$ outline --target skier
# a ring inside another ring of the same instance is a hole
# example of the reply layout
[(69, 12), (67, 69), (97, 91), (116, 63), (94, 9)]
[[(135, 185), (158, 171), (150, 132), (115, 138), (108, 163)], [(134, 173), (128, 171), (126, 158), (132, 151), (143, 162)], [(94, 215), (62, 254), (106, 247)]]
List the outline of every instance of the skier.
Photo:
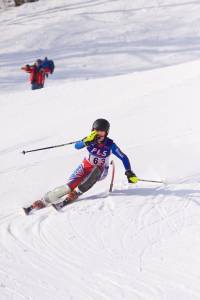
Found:
[[(55, 66), (54, 61), (49, 59), (46, 57), (45, 58), (42, 63), (43, 68), (49, 68), (50, 72), (50, 74), (54, 74), (53, 73), (55, 69)], [(46, 77), (48, 77), (48, 74), (46, 74)]]
[(43, 61), (41, 59), (37, 59), (35, 63), (32, 65), (27, 65), (21, 68), (23, 70), (30, 74), (31, 90), (40, 89), (44, 87), (45, 78), (51, 71), (48, 66), (44, 67), (43, 65)]
[[(34, 202), (25, 212), (28, 213), (33, 209), (40, 209), (50, 204), (54, 205), (57, 209), (64, 207), (67, 203), (75, 200), (81, 195), (90, 189), (97, 181), (102, 180), (106, 177), (108, 173), (109, 163), (109, 157), (112, 153), (119, 158), (122, 162), (124, 166), (125, 170), (125, 174), (128, 178), (128, 182), (133, 183), (137, 183), (138, 179), (134, 172), (131, 170), (131, 166), (128, 158), (110, 138), (108, 138), (108, 135), (110, 127), (110, 123), (105, 119), (97, 119), (93, 124), (91, 133), (85, 138), (75, 143), (75, 148), (79, 150), (86, 147), (89, 153), (89, 157), (84, 159), (83, 161), (72, 174), (69, 179), (67, 183), (63, 185), (58, 187), (51, 191), (46, 193), (42, 199)], [(65, 200), (58, 203), (52, 204), (64, 196), (66, 196)]]

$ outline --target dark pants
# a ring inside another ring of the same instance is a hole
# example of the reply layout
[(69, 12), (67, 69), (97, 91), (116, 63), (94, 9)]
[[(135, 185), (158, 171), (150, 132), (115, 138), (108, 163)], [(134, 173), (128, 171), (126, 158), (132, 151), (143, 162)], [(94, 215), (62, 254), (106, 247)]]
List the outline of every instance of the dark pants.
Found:
[(43, 88), (45, 86), (43, 84), (33, 83), (31, 83), (31, 89), (34, 90)]

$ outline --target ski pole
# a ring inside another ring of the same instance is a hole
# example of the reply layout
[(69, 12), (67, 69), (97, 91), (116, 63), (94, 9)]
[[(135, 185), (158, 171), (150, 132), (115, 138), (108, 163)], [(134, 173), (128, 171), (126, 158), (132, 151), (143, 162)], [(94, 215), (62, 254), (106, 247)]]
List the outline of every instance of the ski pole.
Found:
[(156, 183), (160, 183), (164, 184), (164, 182), (163, 181), (149, 180), (142, 179), (138, 179), (139, 181), (146, 182)]
[(113, 188), (115, 173), (115, 165), (113, 159), (110, 164), (112, 165), (112, 173), (110, 185), (109, 190), (109, 192), (112, 192)]
[(23, 150), (22, 153), (23, 154), (25, 155), (27, 153), (39, 151), (44, 150), (56, 148), (61, 147), (68, 145), (74, 144), (78, 141), (74, 141), (70, 142), (62, 144), (50, 146), (42, 148), (27, 150)]

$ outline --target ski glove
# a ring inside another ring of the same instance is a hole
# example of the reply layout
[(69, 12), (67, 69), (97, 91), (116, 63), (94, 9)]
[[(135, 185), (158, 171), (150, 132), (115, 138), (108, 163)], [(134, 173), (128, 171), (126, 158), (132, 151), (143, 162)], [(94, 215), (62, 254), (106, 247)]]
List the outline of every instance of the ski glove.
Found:
[(83, 139), (84, 144), (87, 146), (92, 142), (94, 141), (97, 136), (97, 131), (95, 130), (91, 132), (87, 137)]
[(138, 182), (138, 178), (137, 177), (135, 174), (135, 172), (134, 174), (131, 170), (127, 170), (125, 173), (126, 177), (127, 176), (129, 184), (130, 183), (137, 183)]

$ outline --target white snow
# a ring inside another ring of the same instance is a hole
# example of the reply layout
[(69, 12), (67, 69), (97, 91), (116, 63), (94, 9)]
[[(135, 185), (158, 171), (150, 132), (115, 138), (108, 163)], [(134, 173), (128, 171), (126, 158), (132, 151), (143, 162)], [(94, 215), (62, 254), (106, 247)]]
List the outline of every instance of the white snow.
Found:
[[(200, 276), (200, 184), (200, 121), (199, 116), (200, 100), (199, 19), (200, 2), (196, 1), (133, 1), (123, 0), (109, 1), (41, 0), (20, 7), (0, 11), (0, 69), (0, 130), (1, 134), (0, 159), (0, 300), (112, 300), (200, 300), (199, 280)], [(28, 217), (21, 212), (21, 207), (27, 205), (58, 185), (65, 183), (72, 170), (78, 165), (86, 154), (85, 150), (77, 151), (71, 146), (24, 155), (20, 151), (72, 141), (84, 137), (90, 130), (92, 122), (99, 117), (105, 117), (111, 121), (110, 136), (130, 158), (133, 170), (140, 178), (165, 181), (164, 185), (138, 182), (135, 186), (127, 183), (122, 163), (115, 157), (116, 175), (113, 194), (108, 194), (109, 178), (98, 184), (76, 202), (65, 208), (61, 214), (50, 208), (46, 208)], [(56, 66), (55, 74), (47, 81), (44, 90), (30, 91), (26, 74), (20, 72), (20, 66), (47, 55), (55, 60)]]

